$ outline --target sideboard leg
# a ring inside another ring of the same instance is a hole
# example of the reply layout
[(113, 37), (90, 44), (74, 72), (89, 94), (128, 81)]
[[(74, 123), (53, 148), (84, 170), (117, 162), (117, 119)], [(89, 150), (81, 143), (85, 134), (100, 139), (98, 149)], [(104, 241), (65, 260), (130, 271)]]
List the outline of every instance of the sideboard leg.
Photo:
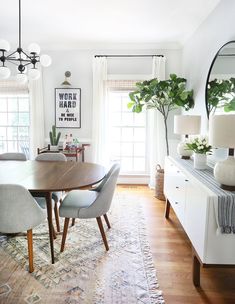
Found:
[(193, 270), (192, 268), (193, 283), (195, 287), (200, 287), (200, 263), (196, 255), (193, 252), (193, 264), (192, 266)]
[(168, 199), (166, 199), (165, 212), (165, 218), (168, 219), (169, 218), (170, 208), (170, 203)]

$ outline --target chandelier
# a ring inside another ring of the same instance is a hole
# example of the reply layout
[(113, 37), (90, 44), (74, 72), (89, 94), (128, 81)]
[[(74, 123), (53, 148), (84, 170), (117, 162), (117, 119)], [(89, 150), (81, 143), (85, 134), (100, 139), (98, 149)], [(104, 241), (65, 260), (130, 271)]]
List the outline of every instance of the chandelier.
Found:
[(19, 36), (18, 45), (17, 49), (13, 52), (9, 54), (6, 53), (10, 51), (10, 44), (5, 40), (0, 40), (0, 79), (7, 79), (11, 74), (11, 70), (5, 65), (9, 62), (17, 66), (17, 72), (16, 79), (22, 82), (26, 82), (28, 78), (32, 80), (37, 80), (40, 76), (40, 72), (38, 69), (38, 63), (45, 67), (49, 66), (51, 63), (51, 58), (47, 55), (43, 55), (39, 56), (40, 52), (40, 46), (35, 43), (31, 43), (28, 48), (28, 54), (22, 49), (21, 38), (21, 0), (19, 0)]

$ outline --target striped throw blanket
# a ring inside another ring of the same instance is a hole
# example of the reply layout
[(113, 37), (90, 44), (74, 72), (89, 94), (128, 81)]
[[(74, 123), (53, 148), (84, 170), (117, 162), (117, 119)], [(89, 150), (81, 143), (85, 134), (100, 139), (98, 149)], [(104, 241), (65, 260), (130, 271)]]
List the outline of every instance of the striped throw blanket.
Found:
[(175, 159), (178, 163), (188, 171), (196, 178), (204, 184), (214, 193), (218, 196), (218, 223), (220, 227), (221, 233), (235, 233), (235, 192), (228, 191), (221, 189), (219, 183), (214, 179), (213, 170), (209, 165), (205, 170), (198, 170), (194, 169), (192, 160)]

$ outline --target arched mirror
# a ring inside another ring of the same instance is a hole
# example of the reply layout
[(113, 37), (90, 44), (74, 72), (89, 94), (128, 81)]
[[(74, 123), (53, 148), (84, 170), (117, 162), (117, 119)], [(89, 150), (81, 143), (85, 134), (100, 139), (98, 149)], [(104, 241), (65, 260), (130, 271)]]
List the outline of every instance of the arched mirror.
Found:
[(206, 88), (206, 105), (207, 117), (214, 113), (225, 112), (231, 112), (235, 111), (235, 41), (230, 41), (222, 46), (217, 53), (214, 58), (210, 67), (209, 72), (207, 77)]

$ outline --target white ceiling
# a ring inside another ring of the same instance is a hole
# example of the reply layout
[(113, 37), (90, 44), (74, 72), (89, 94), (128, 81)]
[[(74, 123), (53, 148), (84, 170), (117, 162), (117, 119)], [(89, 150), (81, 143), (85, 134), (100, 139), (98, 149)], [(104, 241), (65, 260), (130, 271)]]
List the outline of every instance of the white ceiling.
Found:
[[(50, 49), (76, 49), (87, 47), (103, 47), (112, 43), (119, 44), (156, 44), (160, 47), (180, 46), (189, 38), (217, 5), (221, 0), (62, 0), (22, 0), (22, 41), (24, 46), (31, 42), (38, 42), (43, 48)], [(18, 37), (18, 0), (8, 0), (1, 6), (0, 15), (0, 38), (5, 39), (12, 43), (15, 48)]]

